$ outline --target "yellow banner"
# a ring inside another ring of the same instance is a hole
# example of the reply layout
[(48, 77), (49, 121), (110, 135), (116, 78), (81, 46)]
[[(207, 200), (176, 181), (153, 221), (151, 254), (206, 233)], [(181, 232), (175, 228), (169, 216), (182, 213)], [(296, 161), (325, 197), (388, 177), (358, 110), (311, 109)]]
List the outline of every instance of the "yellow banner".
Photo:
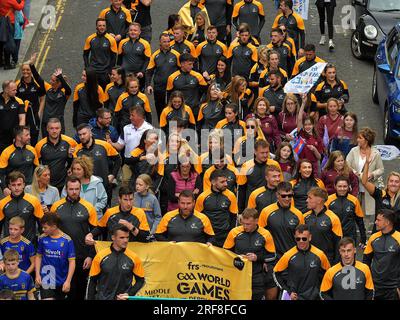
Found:
[[(129, 243), (129, 248), (141, 258), (145, 273), (145, 285), (137, 294), (137, 296), (149, 297), (214, 300), (251, 300), (251, 292), (252, 267), (251, 262), (244, 260), (242, 271), (234, 265), (234, 259), (239, 256), (231, 252), (217, 247), (208, 247), (204, 244), (189, 242), (172, 243), (168, 242), (138, 243)], [(101, 250), (110, 246), (110, 242), (100, 242), (96, 243), (96, 251)]]

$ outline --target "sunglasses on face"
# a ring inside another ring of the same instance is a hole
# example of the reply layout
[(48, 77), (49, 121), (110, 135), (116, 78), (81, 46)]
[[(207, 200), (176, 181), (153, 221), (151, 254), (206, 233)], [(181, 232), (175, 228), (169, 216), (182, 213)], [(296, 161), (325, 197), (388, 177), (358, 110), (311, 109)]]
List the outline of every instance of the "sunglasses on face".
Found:
[(250, 129), (255, 129), (255, 126), (251, 125), (246, 125), (247, 130), (248, 129), (252, 128)]
[(293, 196), (293, 194), (281, 194), (279, 195), (283, 198), (292, 198)]
[(296, 242), (303, 241), (304, 242), (308, 241), (308, 238), (304, 237), (297, 237), (295, 238)]

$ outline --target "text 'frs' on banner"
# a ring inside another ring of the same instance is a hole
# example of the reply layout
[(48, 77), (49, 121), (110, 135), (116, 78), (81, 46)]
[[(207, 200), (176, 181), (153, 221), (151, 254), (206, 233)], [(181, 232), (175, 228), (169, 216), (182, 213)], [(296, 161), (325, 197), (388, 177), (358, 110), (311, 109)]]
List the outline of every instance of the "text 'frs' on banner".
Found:
[[(145, 274), (145, 284), (136, 296), (149, 297), (216, 300), (250, 300), (252, 293), (251, 287), (252, 271), (251, 261), (243, 260), (242, 268), (238, 268), (234, 262), (239, 258), (235, 253), (219, 248), (199, 243), (187, 242), (175, 243), (167, 242), (141, 243), (133, 242), (128, 245), (129, 249), (136, 253), (142, 261)], [(97, 241), (95, 250), (98, 252), (109, 247), (112, 242), (103, 242)]]

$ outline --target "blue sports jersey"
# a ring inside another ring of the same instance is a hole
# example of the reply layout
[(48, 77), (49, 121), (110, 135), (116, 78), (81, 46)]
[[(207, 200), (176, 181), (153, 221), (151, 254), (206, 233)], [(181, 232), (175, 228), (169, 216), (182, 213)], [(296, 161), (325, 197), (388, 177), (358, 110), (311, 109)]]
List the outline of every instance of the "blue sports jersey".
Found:
[(46, 284), (48, 288), (62, 287), (68, 275), (69, 260), (75, 259), (75, 251), (72, 239), (68, 235), (64, 234), (58, 238), (53, 238), (43, 235), (39, 238), (37, 254), (42, 256), (41, 267), (42, 286), (45, 288)]
[(35, 291), (34, 283), (32, 278), (29, 274), (22, 270), (19, 270), (19, 274), (17, 278), (11, 279), (5, 274), (0, 275), (0, 290), (7, 289), (12, 290), (15, 294), (17, 300), (28, 300), (27, 294)]
[(19, 254), (20, 258), (19, 259), (19, 268), (25, 271), (28, 269), (31, 263), (29, 258), (35, 256), (35, 249), (32, 243), (27, 239), (23, 237), (22, 238), (19, 242), (15, 243), (10, 242), (9, 237), (5, 237), (7, 238), (2, 239), (0, 243), (0, 248), (3, 255), (7, 250), (12, 249), (16, 250)]

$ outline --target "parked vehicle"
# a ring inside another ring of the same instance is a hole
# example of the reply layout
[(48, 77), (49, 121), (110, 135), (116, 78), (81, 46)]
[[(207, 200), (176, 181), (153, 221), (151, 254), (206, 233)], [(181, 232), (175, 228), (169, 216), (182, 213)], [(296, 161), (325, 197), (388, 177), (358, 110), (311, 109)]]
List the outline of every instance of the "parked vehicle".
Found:
[(355, 9), (356, 27), (351, 36), (351, 50), (354, 57), (358, 59), (368, 58), (373, 59), (375, 55), (378, 45), (396, 23), (400, 22), (400, 0), (352, 0), (352, 4)]
[(384, 140), (386, 144), (391, 144), (396, 141), (400, 141), (400, 23), (397, 23), (379, 45), (376, 53), (373, 79), (372, 94), (372, 98), (374, 102), (379, 104), (383, 111), (384, 115)]

